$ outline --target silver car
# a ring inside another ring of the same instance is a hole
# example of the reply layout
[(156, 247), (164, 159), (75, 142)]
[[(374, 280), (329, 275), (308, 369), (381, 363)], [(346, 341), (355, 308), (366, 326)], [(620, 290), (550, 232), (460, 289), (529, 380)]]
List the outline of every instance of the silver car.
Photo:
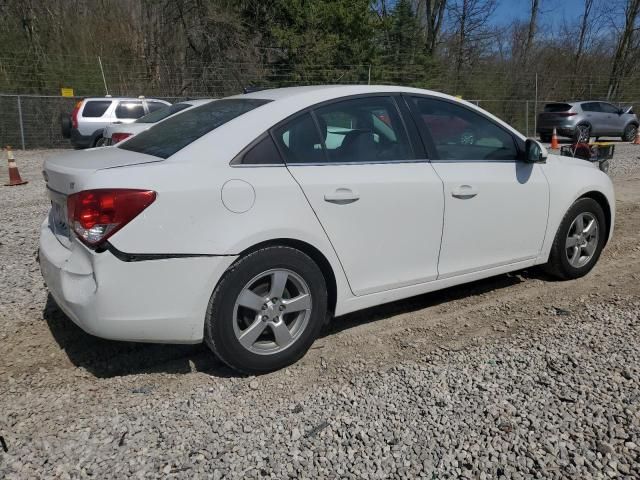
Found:
[(156, 99), (116, 97), (98, 97), (96, 98), (87, 98), (77, 102), (72, 113), (62, 115), (61, 120), (62, 134), (64, 138), (69, 138), (73, 146), (77, 148), (84, 148), (95, 147), (101, 143), (103, 130), (107, 125), (117, 121), (129, 123), (147, 114), (171, 104), (165, 101)]
[(623, 141), (631, 141), (635, 138), (639, 123), (638, 118), (631, 107), (620, 108), (610, 103), (601, 101), (578, 101), (576, 102), (562, 102), (546, 104), (543, 112), (539, 114), (537, 124), (537, 132), (543, 142), (550, 142), (554, 127), (558, 136), (570, 137), (579, 142), (586, 142), (591, 137), (621, 137)]

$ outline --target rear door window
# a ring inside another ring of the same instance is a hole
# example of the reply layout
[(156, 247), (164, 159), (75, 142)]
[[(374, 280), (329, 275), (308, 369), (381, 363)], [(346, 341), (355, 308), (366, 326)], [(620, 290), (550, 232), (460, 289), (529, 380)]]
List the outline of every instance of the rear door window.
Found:
[(120, 101), (116, 109), (115, 113), (117, 118), (126, 119), (136, 119), (141, 117), (145, 115), (144, 107), (141, 101)]
[(586, 103), (582, 104), (582, 110), (588, 112), (599, 112), (601, 111), (599, 102), (588, 102), (590, 103)]
[(371, 97), (342, 101), (319, 108), (314, 111), (318, 119), (321, 132), (324, 136), (325, 144), (329, 161), (336, 163), (364, 163), (398, 161), (405, 161), (414, 157), (401, 119), (393, 99), (389, 97), (377, 96)]
[(327, 162), (323, 146), (323, 139), (321, 138), (315, 123), (310, 113), (305, 113), (298, 116), (274, 130), (274, 136), (285, 158), (285, 162), (291, 164), (301, 164), (310, 163), (314, 164)]
[(110, 106), (112, 102), (111, 100), (104, 100), (92, 101), (94, 100), (86, 102), (82, 112), (82, 117), (93, 118), (97, 118), (102, 116)]
[(232, 120), (270, 101), (262, 99), (243, 98), (241, 99), (224, 99), (202, 105), (171, 117), (147, 130), (136, 135), (119, 147), (125, 150), (151, 155), (166, 159), (175, 153), (211, 131)]

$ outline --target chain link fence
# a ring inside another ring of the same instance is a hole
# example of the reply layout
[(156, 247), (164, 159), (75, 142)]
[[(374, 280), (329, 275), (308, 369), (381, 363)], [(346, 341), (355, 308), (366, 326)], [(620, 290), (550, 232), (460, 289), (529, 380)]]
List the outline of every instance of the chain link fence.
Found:
[[(201, 68), (197, 74), (184, 68), (180, 74), (159, 69), (151, 74), (138, 63), (132, 62), (125, 71), (105, 61), (106, 78), (98, 77), (93, 64), (80, 64), (78, 69), (65, 70), (64, 74), (28, 77), (26, 67), (0, 63), (7, 73), (0, 81), (0, 144), (26, 149), (43, 148), (70, 148), (70, 142), (62, 137), (60, 120), (61, 114), (69, 114), (79, 99), (92, 96), (103, 96), (106, 90), (114, 96), (158, 98), (172, 102), (188, 98), (217, 98), (241, 92), (243, 87), (253, 86), (264, 88), (320, 84), (378, 84), (414, 86), (462, 96), (507, 122), (528, 136), (536, 136), (536, 116), (547, 102), (570, 99), (568, 91), (579, 91), (578, 98), (598, 100), (606, 97), (606, 78), (602, 76), (590, 76), (578, 79), (571, 76), (523, 74), (492, 69), (477, 69), (471, 74), (456, 77), (447, 72), (415, 66), (398, 68), (364, 65), (333, 66), (311, 65), (288, 67), (240, 64), (212, 64)], [(634, 105), (633, 99), (640, 98), (640, 89), (637, 82), (628, 81), (622, 91), (622, 96), (613, 102), (619, 105)], [(53, 95), (39, 95), (35, 92), (56, 92), (63, 85), (80, 87), (75, 88), (76, 97), (65, 97)], [(65, 78), (72, 74), (66, 81), (58, 80), (58, 88), (53, 85), (55, 78)]]

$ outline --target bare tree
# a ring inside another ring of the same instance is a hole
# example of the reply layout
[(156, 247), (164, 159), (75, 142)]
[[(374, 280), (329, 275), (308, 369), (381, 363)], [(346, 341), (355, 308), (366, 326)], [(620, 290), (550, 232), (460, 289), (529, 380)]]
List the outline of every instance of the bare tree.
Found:
[(455, 88), (459, 88), (463, 66), (471, 61), (472, 57), (479, 54), (482, 46), (485, 41), (495, 36), (495, 31), (488, 29), (488, 23), (497, 6), (497, 0), (458, 0), (450, 6), (449, 13), (454, 26), (454, 37), (453, 41), (455, 54)]
[(540, 4), (539, 0), (531, 0), (531, 8), (528, 26), (527, 36), (523, 51), (521, 60), (523, 65), (527, 63), (529, 56), (534, 40), (537, 28), (537, 18), (539, 11)]
[(584, 54), (585, 48), (592, 24), (590, 17), (593, 8), (594, 0), (584, 0), (584, 9), (580, 21), (577, 45), (573, 56), (572, 75), (569, 90), (573, 96), (576, 89), (576, 80), (582, 58)]
[(639, 30), (636, 26), (636, 22), (640, 13), (640, 0), (628, 0), (625, 9), (625, 24), (618, 41), (612, 65), (608, 84), (607, 99), (615, 98), (618, 93), (621, 80), (624, 74), (627, 73), (629, 66), (629, 60), (632, 55), (632, 44), (635, 34)]
[(433, 56), (435, 52), (440, 36), (447, 4), (447, 0), (416, 0), (415, 10), (422, 24), (424, 31), (425, 43), (424, 41), (425, 53), (429, 56)]

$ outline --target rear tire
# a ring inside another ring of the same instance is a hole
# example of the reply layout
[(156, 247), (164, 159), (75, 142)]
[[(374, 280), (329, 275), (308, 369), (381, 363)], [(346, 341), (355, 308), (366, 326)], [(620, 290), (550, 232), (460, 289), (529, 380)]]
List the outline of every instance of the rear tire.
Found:
[(280, 369), (294, 363), (304, 355), (318, 336), (325, 322), (327, 311), (327, 289), (322, 271), (312, 259), (298, 249), (282, 246), (274, 246), (260, 249), (241, 258), (226, 272), (212, 294), (206, 316), (204, 334), (205, 342), (222, 361), (237, 371), (247, 374), (261, 374)]
[(91, 148), (99, 147), (102, 146), (103, 138), (103, 137), (104, 136), (100, 135), (96, 137), (91, 145)]
[(588, 143), (590, 138), (591, 132), (591, 127), (588, 125), (578, 125), (574, 134), (573, 140), (577, 143)]
[(557, 231), (547, 264), (543, 266), (544, 270), (551, 275), (564, 280), (579, 278), (590, 272), (597, 262), (606, 242), (607, 228), (605, 216), (602, 207), (594, 200), (590, 198), (580, 198), (572, 205), (565, 215)]
[(71, 117), (69, 114), (64, 113), (60, 115), (61, 131), (63, 138), (68, 139), (71, 137), (72, 122)]
[(626, 142), (632, 142), (635, 138), (637, 133), (638, 127), (637, 125), (631, 124), (626, 126), (622, 136), (622, 140)]

